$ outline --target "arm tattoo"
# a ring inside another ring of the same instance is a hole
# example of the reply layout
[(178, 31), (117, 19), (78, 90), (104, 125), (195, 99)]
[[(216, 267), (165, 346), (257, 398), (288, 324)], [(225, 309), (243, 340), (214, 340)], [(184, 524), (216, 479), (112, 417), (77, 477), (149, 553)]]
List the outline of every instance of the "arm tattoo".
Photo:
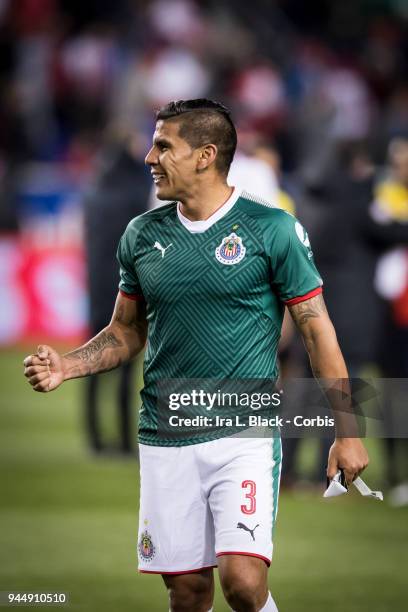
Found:
[(140, 333), (145, 336), (145, 320), (139, 318), (135, 315), (130, 319), (129, 324), (130, 327), (139, 333)]
[(119, 304), (116, 311), (115, 316), (116, 314), (115, 319), (120, 323), (124, 322), (124, 315), (125, 309), (123, 304)]
[(93, 340), (90, 343), (83, 347), (65, 355), (65, 358), (71, 360), (76, 360), (78, 359), (86, 363), (95, 363), (101, 360), (103, 349), (110, 348), (116, 348), (121, 346), (124, 344), (111, 332), (103, 332)]
[(142, 307), (137, 309), (126, 307), (118, 300), (111, 323), (95, 337), (83, 346), (62, 356), (65, 360), (64, 371), (65, 379), (81, 377), (111, 370), (123, 363), (142, 350), (145, 343), (147, 328), (145, 316), (145, 311)]
[(117, 306), (114, 318), (117, 322), (136, 331), (140, 334), (145, 335), (146, 320), (145, 319), (145, 312), (140, 306), (140, 310), (136, 313), (131, 315), (126, 318), (125, 313), (125, 309), (122, 303)]
[(297, 326), (300, 327), (306, 323), (312, 318), (317, 318), (321, 315), (327, 312), (325, 305), (324, 300), (321, 294), (318, 295), (303, 302), (301, 302), (293, 306), (289, 307), (290, 312)]

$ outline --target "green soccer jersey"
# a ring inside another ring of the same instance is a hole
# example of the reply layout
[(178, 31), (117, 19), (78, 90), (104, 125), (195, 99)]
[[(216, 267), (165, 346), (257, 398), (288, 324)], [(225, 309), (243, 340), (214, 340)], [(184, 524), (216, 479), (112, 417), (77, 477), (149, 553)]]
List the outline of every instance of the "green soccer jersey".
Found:
[(166, 440), (157, 433), (157, 406), (158, 384), (164, 379), (274, 379), (277, 375), (277, 351), (285, 305), (294, 304), (320, 293), (322, 281), (315, 267), (307, 233), (294, 216), (244, 192), (235, 194), (208, 222), (190, 222), (183, 217), (177, 203), (168, 204), (133, 219), (122, 236), (118, 250), (121, 278), (119, 287), (122, 294), (131, 299), (144, 299), (147, 307), (148, 338), (144, 367), (144, 384), (139, 429), (140, 443), (163, 446), (174, 446), (204, 442), (224, 435), (218, 431), (204, 435), (199, 431), (187, 440)]

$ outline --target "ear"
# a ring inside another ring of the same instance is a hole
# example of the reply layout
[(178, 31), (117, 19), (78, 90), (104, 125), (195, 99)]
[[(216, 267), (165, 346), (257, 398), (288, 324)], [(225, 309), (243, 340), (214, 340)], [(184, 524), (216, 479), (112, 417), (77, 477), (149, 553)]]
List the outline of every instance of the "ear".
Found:
[(197, 171), (201, 172), (205, 170), (211, 166), (215, 161), (218, 151), (217, 146), (213, 144), (207, 144), (200, 148), (197, 163)]

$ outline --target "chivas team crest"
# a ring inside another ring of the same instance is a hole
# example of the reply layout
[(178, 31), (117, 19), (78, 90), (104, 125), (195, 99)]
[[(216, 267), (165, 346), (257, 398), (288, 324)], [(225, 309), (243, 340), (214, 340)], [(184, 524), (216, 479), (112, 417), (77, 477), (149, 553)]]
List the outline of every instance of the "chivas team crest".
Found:
[(155, 547), (152, 541), (151, 536), (146, 529), (141, 535), (140, 540), (138, 545), (139, 553), (142, 559), (146, 561), (151, 561), (155, 554)]
[(244, 258), (246, 251), (241, 238), (236, 235), (235, 233), (231, 233), (230, 235), (224, 238), (219, 246), (215, 250), (215, 256), (219, 262), (225, 265), (234, 265), (240, 262)]

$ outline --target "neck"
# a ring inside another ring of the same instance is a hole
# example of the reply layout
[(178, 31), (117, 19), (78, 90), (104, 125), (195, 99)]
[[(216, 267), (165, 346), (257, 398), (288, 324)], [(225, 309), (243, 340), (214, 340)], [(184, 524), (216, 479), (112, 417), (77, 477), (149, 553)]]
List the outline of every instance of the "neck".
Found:
[(234, 188), (229, 186), (226, 182), (216, 182), (218, 183), (206, 185), (200, 185), (200, 189), (180, 199), (181, 207), (181, 212), (184, 216), (192, 221), (205, 220), (207, 219), (228, 200), (232, 193)]

